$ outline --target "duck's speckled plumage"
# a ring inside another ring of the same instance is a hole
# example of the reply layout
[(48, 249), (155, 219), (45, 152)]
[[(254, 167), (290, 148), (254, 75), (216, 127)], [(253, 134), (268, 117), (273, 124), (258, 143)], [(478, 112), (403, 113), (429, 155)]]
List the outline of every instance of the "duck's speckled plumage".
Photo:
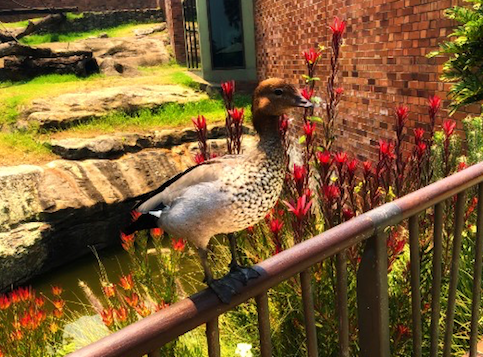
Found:
[(245, 155), (232, 155), (213, 159), (187, 171), (154, 196), (139, 206), (137, 210), (144, 214), (156, 212), (160, 214), (157, 224), (173, 236), (185, 238), (199, 248), (206, 249), (211, 237), (221, 233), (232, 233), (246, 228), (259, 222), (275, 204), (281, 192), (285, 173), (284, 154), (281, 142), (278, 124), (279, 116), (294, 106), (306, 106), (308, 102), (302, 98), (297, 90), (285, 81), (277, 79), (263, 81), (255, 91), (252, 110), (254, 126), (261, 138), (255, 149)]

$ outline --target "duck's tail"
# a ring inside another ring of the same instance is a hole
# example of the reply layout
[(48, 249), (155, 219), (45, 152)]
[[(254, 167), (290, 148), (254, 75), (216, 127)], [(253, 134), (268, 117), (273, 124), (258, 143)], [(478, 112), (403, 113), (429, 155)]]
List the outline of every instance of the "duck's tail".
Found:
[(130, 212), (133, 218), (132, 222), (126, 227), (120, 231), (125, 235), (130, 235), (135, 233), (135, 232), (149, 229), (158, 228), (157, 222), (157, 218), (150, 214), (143, 214), (136, 210)]

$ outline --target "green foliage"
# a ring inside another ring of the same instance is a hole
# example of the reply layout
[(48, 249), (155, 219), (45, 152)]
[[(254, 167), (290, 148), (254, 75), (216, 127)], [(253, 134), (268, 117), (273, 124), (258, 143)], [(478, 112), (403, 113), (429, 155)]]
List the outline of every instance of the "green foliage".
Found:
[(452, 39), (441, 44), (439, 50), (429, 54), (429, 56), (444, 55), (448, 55), (449, 59), (444, 65), (442, 79), (445, 81), (454, 82), (449, 94), (452, 100), (451, 108), (451, 112), (455, 112), (457, 109), (469, 104), (480, 102), (483, 98), (483, 0), (464, 0), (472, 4), (471, 7), (456, 6), (446, 11), (446, 16), (451, 19), (459, 23), (459, 25), (451, 35)]
[(483, 161), (483, 115), (478, 117), (467, 117), (463, 122), (466, 136), (466, 140), (468, 157), (468, 163), (469, 165), (477, 163)]

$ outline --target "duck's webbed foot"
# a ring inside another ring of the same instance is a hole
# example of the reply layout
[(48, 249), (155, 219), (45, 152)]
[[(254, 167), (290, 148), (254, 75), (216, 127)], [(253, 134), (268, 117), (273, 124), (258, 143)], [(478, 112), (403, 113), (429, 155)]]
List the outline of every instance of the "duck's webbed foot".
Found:
[(231, 266), (230, 273), (226, 276), (229, 276), (241, 282), (242, 282), (243, 285), (247, 285), (247, 284), (249, 280), (258, 278), (261, 275), (258, 271), (251, 267), (246, 267), (236, 264), (232, 264)]

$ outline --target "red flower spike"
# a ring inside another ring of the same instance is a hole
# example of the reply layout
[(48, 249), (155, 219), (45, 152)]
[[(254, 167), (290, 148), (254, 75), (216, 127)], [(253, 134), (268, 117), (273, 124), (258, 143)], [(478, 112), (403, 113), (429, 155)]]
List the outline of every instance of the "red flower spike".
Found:
[(372, 162), (368, 161), (364, 161), (362, 165), (363, 165), (363, 172), (365, 177), (369, 176), (371, 174), (372, 170)]
[(174, 250), (177, 251), (182, 252), (185, 248), (185, 243), (183, 239), (181, 238), (177, 240), (176, 241), (173, 237), (172, 241), (172, 245)]
[(414, 133), (415, 141), (416, 145), (423, 140), (424, 135), (425, 131), (423, 128), (416, 128), (415, 130), (414, 128)]
[(439, 110), (441, 106), (441, 98), (435, 95), (436, 96), (429, 97), (428, 103), (429, 105), (429, 112), (430, 116), (435, 116)]
[(125, 290), (132, 290), (134, 286), (134, 282), (132, 276), (132, 274), (131, 273), (126, 276), (121, 276), (120, 279), (119, 286), (120, 286)]
[(335, 200), (339, 198), (341, 193), (338, 187), (334, 185), (327, 185), (323, 187), (323, 192), (324, 196), (329, 203), (332, 204), (336, 201)]
[(305, 135), (308, 141), (312, 138), (316, 128), (316, 124), (308, 121), (309, 122), (305, 123), (303, 127)]
[(192, 121), (197, 131), (205, 131), (207, 126), (206, 123), (206, 118), (202, 115), (197, 115), (199, 116), (195, 119), (196, 118), (192, 118)]
[(109, 327), (114, 323), (113, 312), (113, 308), (111, 307), (112, 308), (105, 309), (102, 311), (100, 313), (102, 319), (104, 324), (108, 327)]
[(346, 163), (348, 159), (348, 156), (346, 152), (340, 152), (336, 154), (334, 160), (339, 167), (340, 165), (340, 167)]
[(126, 296), (124, 297), (128, 305), (134, 308), (138, 306), (139, 302), (139, 295), (133, 292), (131, 295), (131, 297)]
[(278, 235), (280, 232), (283, 226), (283, 221), (282, 221), (278, 219), (273, 219), (275, 220), (271, 220), (269, 226), (270, 230), (273, 234)]
[(303, 52), (303, 54), (308, 65), (312, 65), (316, 64), (319, 59), (321, 55), (321, 52), (316, 51), (314, 48), (310, 48), (308, 52)]
[(408, 117), (409, 111), (407, 107), (402, 105), (401, 105), (396, 108), (395, 112), (397, 119), (397, 124), (399, 128), (403, 127), (406, 123)]
[(342, 213), (345, 220), (346, 221), (347, 221), (351, 219), (355, 216), (355, 214), (351, 209), (347, 208), (343, 208)]
[(358, 166), (359, 162), (357, 159), (354, 159), (347, 163), (347, 167), (348, 171), (351, 176), (354, 176)]
[(306, 89), (308, 88), (303, 88), (301, 91), (301, 95), (306, 99), (310, 101), (314, 94), (314, 89), (308, 90)]
[(244, 110), (243, 108), (240, 109), (236, 108), (232, 110), (228, 110), (228, 112), (230, 115), (234, 123), (240, 124), (243, 122)]
[(154, 228), (150, 230), (150, 234), (153, 239), (158, 240), (162, 237), (164, 233), (163, 229), (159, 228)]
[[(467, 168), (468, 167), (466, 163), (463, 161), (459, 163), (458, 166), (458, 172), (463, 170)], [(1, 309), (1, 304), (0, 307)]]
[(296, 205), (294, 202), (290, 203), (286, 201), (282, 201), (287, 207), (289, 212), (291, 212), (300, 220), (302, 220), (307, 214), (312, 204), (312, 200), (311, 199), (308, 203), (307, 201), (307, 197), (305, 194), (298, 198)]
[(110, 298), (115, 296), (115, 286), (113, 284), (109, 284), (104, 286), (103, 285), (102, 289), (104, 293), (107, 298)]
[(341, 20), (336, 16), (335, 18), (334, 16), (334, 21), (332, 25), (329, 25), (330, 28), (333, 34), (333, 35), (342, 36), (346, 28), (346, 22), (342, 20)]
[(316, 153), (316, 156), (319, 163), (325, 167), (327, 167), (331, 164), (332, 160), (332, 157), (329, 151), (320, 152), (320, 151)]
[(235, 82), (236, 81), (232, 80), (222, 83), (221, 82), (221, 86), (224, 98), (228, 101), (231, 102), (233, 98), (233, 95), (235, 91)]
[(447, 119), (445, 120), (444, 121), (442, 127), (445, 135), (447, 139), (453, 135), (456, 126), (456, 122), (452, 120)]

